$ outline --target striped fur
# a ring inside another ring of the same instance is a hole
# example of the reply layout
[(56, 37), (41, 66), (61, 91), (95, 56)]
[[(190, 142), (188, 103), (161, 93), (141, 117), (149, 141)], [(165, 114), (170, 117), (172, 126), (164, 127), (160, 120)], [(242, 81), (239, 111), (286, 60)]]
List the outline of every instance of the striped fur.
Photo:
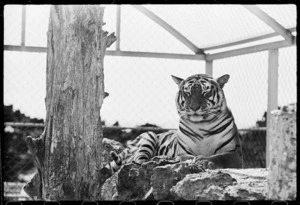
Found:
[(179, 128), (175, 131), (171, 131), (159, 134), (151, 132), (144, 133), (139, 136), (132, 142), (128, 146), (125, 150), (118, 155), (114, 152), (110, 153), (114, 161), (105, 166), (113, 171), (117, 171), (121, 165), (133, 162), (141, 164), (156, 156), (164, 156), (184, 160), (191, 159), (196, 161), (213, 163), (215, 168), (242, 168), (243, 164), (241, 147), (238, 130), (236, 126), (231, 112), (227, 105), (223, 90), (224, 85), (228, 82), (229, 75), (225, 75), (219, 78), (214, 79), (210, 76), (203, 74), (199, 74), (188, 77), (184, 80), (178, 77), (172, 76), (179, 88), (176, 97), (176, 104), (178, 113), (180, 117)]

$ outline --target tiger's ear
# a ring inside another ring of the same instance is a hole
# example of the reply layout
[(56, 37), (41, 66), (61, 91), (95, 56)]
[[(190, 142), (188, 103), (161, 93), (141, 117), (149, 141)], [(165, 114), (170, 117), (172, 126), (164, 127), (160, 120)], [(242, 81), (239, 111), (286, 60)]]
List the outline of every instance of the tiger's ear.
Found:
[(172, 78), (177, 85), (181, 85), (179, 84), (184, 80), (180, 78), (175, 76), (171, 75)]
[(221, 88), (223, 88), (225, 84), (226, 83), (227, 83), (230, 77), (227, 73), (226, 75), (224, 75), (216, 79)]

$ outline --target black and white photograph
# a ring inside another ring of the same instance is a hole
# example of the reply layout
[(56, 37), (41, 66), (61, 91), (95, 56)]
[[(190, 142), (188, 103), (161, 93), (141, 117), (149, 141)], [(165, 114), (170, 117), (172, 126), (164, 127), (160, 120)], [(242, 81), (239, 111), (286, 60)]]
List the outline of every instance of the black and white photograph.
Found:
[(19, 201), (26, 203), (33, 201), (71, 201), (75, 202), (88, 201), (100, 204), (104, 201), (146, 201), (155, 205), (162, 201), (293, 201), (297, 199), (296, 117), (297, 103), (297, 4), (94, 4), (68, 5), (32, 4), (5, 4), (3, 8), (4, 29), (3, 64), (3, 127), (1, 141), (3, 203)]

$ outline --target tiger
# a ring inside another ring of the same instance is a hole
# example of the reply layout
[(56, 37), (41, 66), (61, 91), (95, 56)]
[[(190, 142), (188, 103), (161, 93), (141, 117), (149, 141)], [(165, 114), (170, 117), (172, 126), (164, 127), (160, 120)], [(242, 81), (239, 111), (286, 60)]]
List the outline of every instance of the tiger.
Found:
[(145, 132), (138, 136), (119, 154), (113, 151), (110, 154), (112, 159), (105, 167), (114, 173), (119, 170), (122, 165), (131, 163), (142, 164), (152, 159), (152, 158), (161, 156), (174, 159), (181, 161), (189, 160), (200, 165), (205, 169), (228, 168), (243, 168), (243, 160), (240, 136), (231, 111), (228, 107), (223, 90), (224, 85), (228, 82), (230, 76), (227, 74), (215, 79), (207, 74), (196, 74), (184, 79), (171, 75), (179, 89), (175, 99), (178, 115), (179, 113), (179, 125), (177, 130), (172, 130), (158, 134), (151, 132)]

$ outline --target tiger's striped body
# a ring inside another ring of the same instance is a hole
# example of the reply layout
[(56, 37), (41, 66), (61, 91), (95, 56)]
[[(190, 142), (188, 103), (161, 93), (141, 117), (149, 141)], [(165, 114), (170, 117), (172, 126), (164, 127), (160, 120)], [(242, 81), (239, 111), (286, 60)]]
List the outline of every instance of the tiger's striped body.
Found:
[(177, 110), (180, 117), (179, 129), (175, 131), (171, 131), (159, 134), (151, 132), (144, 133), (137, 137), (123, 152), (118, 155), (114, 152), (111, 153), (113, 161), (108, 164), (107, 168), (117, 171), (121, 165), (133, 162), (141, 164), (156, 156), (163, 156), (173, 158), (177, 158), (181, 160), (192, 159), (197, 162), (198, 161), (206, 167), (207, 164), (213, 165), (214, 168), (243, 168), (242, 155), (239, 134), (231, 112), (227, 106), (225, 97), (222, 89), (224, 85), (229, 79), (228, 75), (215, 79), (207, 75), (201, 74), (190, 76), (185, 80), (172, 76), (174, 80), (179, 86), (179, 91), (176, 96), (176, 100)]

